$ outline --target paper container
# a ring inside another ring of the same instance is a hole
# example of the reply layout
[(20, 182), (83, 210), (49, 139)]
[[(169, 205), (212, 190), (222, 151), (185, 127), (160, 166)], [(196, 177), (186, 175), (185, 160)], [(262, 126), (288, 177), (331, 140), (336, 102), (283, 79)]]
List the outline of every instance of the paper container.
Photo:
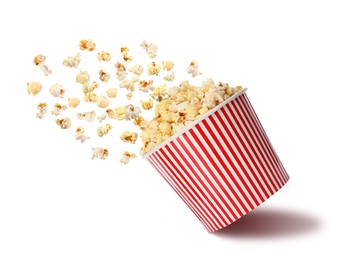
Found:
[(229, 225), (261, 204), (276, 192), (288, 181), (289, 177), (268, 138), (252, 106), (248, 99), (244, 89), (194, 122), (144, 156), (164, 178), (210, 232), (213, 232)]

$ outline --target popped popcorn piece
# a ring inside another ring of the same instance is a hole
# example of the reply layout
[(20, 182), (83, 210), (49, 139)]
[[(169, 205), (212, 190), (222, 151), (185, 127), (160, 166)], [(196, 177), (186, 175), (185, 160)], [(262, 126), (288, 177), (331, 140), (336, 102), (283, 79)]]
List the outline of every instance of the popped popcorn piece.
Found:
[(126, 151), (126, 152), (123, 153), (123, 157), (120, 160), (121, 163), (124, 164), (128, 164), (130, 160), (131, 159), (132, 159), (136, 158), (136, 154), (134, 153), (130, 153)]
[(47, 75), (52, 74), (52, 72), (45, 64), (46, 58), (43, 54), (39, 54), (34, 57), (33, 63), (37, 66), (44, 72), (44, 76), (49, 76)]
[(106, 91), (107, 96), (110, 98), (116, 98), (118, 93), (118, 89), (116, 88), (108, 88)]
[(172, 82), (173, 81), (175, 77), (175, 73), (173, 72), (169, 74), (168, 74), (162, 78), (166, 81)]
[(107, 113), (106, 112), (101, 115), (97, 117), (97, 120), (100, 122), (98, 123), (102, 123), (107, 117)]
[(138, 133), (134, 132), (125, 131), (120, 135), (120, 139), (125, 142), (135, 144), (136, 141), (138, 136)]
[(77, 113), (77, 118), (81, 120), (84, 119), (88, 122), (93, 122), (95, 120), (96, 116), (96, 112), (94, 111), (89, 111), (91, 112)]
[(111, 58), (112, 58), (110, 53), (108, 52), (103, 51), (99, 53), (98, 52), (97, 57), (98, 61), (102, 61), (107, 62), (111, 60)]
[(120, 81), (125, 79), (127, 75), (128, 74), (124, 65), (119, 62), (118, 61), (115, 65), (115, 67), (117, 70), (116, 74), (118, 79), (119, 81), (120, 79)]
[(80, 63), (81, 59), (81, 56), (79, 52), (76, 52), (78, 53), (74, 56), (69, 56), (65, 59), (63, 61), (63, 65), (69, 67), (73, 68), (77, 68)]
[(99, 83), (98, 83), (94, 81), (89, 85), (89, 83), (87, 83), (83, 84), (82, 89), (84, 94), (86, 94), (90, 92), (92, 92), (99, 87)]
[(129, 92), (126, 94), (127, 100), (131, 100), (133, 96), (133, 93), (131, 92)]
[(115, 111), (112, 109), (107, 109), (106, 112), (107, 116), (112, 119), (116, 118), (115, 117)]
[(37, 106), (38, 112), (36, 113), (36, 117), (40, 119), (43, 119), (45, 114), (47, 113), (47, 103), (39, 103)]
[(30, 82), (32, 83), (27, 83), (27, 90), (28, 94), (32, 94), (34, 96), (38, 94), (41, 90), (42, 89), (42, 85), (41, 82)]
[(166, 60), (168, 61), (164, 61), (163, 60), (162, 65), (163, 70), (168, 71), (170, 71), (174, 66), (174, 62), (172, 61)]
[(83, 143), (90, 138), (90, 137), (85, 134), (85, 131), (83, 127), (82, 126), (78, 126), (80, 127), (77, 127), (75, 137), (75, 139), (81, 142), (82, 143)]
[(161, 67), (161, 66), (155, 62), (154, 61), (149, 64), (148, 65), (148, 74), (150, 75), (154, 75), (158, 76), (159, 71), (160, 73)]
[(138, 106), (134, 106), (131, 104), (125, 106), (125, 119), (129, 121), (131, 119), (136, 119), (139, 115), (141, 112), (140, 108)]
[(42, 54), (39, 54), (35, 56), (33, 62), (37, 67), (38, 65), (44, 63), (46, 61), (46, 57)]
[(146, 52), (150, 58), (152, 58), (156, 57), (156, 54), (158, 47), (155, 43), (146, 43), (148, 42), (144, 40), (141, 44), (140, 46), (144, 49), (146, 50)]
[(136, 65), (132, 67), (130, 67), (128, 71), (136, 75), (140, 76), (143, 72), (143, 67), (140, 65)]
[(69, 107), (74, 108), (76, 108), (80, 103), (80, 99), (75, 97), (71, 97), (73, 98), (68, 98), (68, 103)]
[(133, 122), (134, 124), (138, 126), (140, 130), (143, 130), (146, 126), (147, 122), (142, 116), (138, 116), (138, 118), (137, 116)]
[(99, 126), (97, 129), (97, 133), (99, 137), (103, 137), (105, 135), (112, 129), (112, 125), (111, 124), (107, 124), (104, 126)]
[(194, 77), (195, 77), (202, 74), (198, 69), (198, 65), (197, 61), (193, 60), (189, 65), (187, 69), (188, 74), (191, 74), (193, 78)]
[(62, 110), (66, 110), (67, 108), (67, 106), (66, 105), (62, 105), (58, 103), (55, 103), (54, 108), (51, 112), (52, 115), (56, 116), (60, 115), (60, 114)]
[(133, 91), (135, 90), (135, 86), (134, 86), (137, 81), (138, 83), (139, 78), (137, 77), (133, 77), (131, 80), (125, 79), (121, 82), (119, 86), (122, 88), (126, 88), (129, 91)]
[(124, 120), (126, 117), (126, 108), (123, 106), (118, 106), (120, 107), (116, 107), (114, 110), (115, 114), (114, 115), (114, 119), (120, 120)]
[(49, 90), (50, 94), (55, 97), (63, 98), (64, 96), (65, 90), (63, 89), (61, 84), (57, 83), (53, 84)]
[(167, 91), (167, 87), (164, 83), (164, 85), (155, 88), (150, 95), (152, 98), (159, 102), (167, 98), (168, 96)]
[(66, 117), (67, 118), (57, 119), (56, 120), (56, 124), (60, 126), (61, 128), (62, 129), (66, 129), (70, 128), (71, 124), (71, 119), (70, 119)]
[(142, 108), (146, 110), (150, 110), (153, 106), (154, 105), (153, 98), (152, 100), (151, 98), (147, 101), (140, 100), (140, 101)]
[(99, 70), (99, 76), (100, 80), (104, 82), (108, 82), (109, 81), (111, 77), (110, 74), (109, 74), (106, 72), (102, 70)]
[(147, 80), (149, 81), (141, 80), (143, 81), (139, 81), (138, 86), (139, 84), (139, 90), (145, 92), (151, 91), (155, 88), (152, 85), (154, 81), (152, 80)]
[(103, 159), (103, 160), (107, 158), (109, 154), (108, 149), (100, 147), (92, 147), (92, 159), (96, 158)]
[(76, 82), (82, 84), (86, 84), (90, 81), (90, 77), (88, 72), (86, 71), (81, 70), (80, 73), (79, 72), (76, 76)]
[(101, 95), (97, 100), (96, 102), (97, 106), (101, 108), (105, 108), (109, 106), (110, 104), (110, 102), (106, 96)]
[(132, 61), (132, 57), (130, 56), (128, 56), (129, 48), (127, 47), (122, 47), (121, 49), (121, 53), (123, 57), (123, 59), (125, 62), (129, 62)]
[(81, 40), (79, 44), (80, 49), (83, 50), (88, 50), (90, 52), (94, 51), (96, 46), (97, 45), (90, 40), (84, 39), (85, 40)]
[(89, 91), (86, 95), (85, 93), (84, 100), (86, 102), (94, 103), (98, 101), (98, 95), (94, 93), (90, 92)]

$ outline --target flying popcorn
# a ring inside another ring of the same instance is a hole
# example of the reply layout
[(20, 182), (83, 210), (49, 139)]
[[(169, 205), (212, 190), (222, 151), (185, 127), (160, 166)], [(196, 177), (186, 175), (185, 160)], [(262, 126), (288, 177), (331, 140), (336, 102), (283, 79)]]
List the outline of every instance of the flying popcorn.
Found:
[(81, 40), (79, 44), (79, 48), (82, 50), (88, 50), (90, 52), (94, 51), (96, 46), (97, 45), (90, 40), (83, 39), (85, 40)]
[(55, 97), (63, 98), (65, 93), (65, 90), (63, 89), (61, 84), (57, 83), (53, 84), (49, 90), (50, 94)]
[(27, 83), (27, 90), (28, 94), (32, 94), (34, 96), (38, 94), (41, 90), (42, 88), (42, 84), (39, 82), (30, 82), (32, 83)]
[(84, 128), (82, 126), (78, 126), (80, 127), (77, 127), (75, 137), (75, 139), (81, 142), (82, 143), (83, 143), (90, 138), (90, 137), (86, 135)]
[(76, 52), (78, 53), (74, 56), (69, 56), (65, 59), (63, 61), (63, 65), (71, 68), (77, 68), (79, 65), (81, 60), (81, 56), (79, 52)]
[(45, 115), (47, 112), (47, 103), (39, 103), (37, 106), (38, 112), (36, 113), (36, 117), (40, 119), (43, 119)]

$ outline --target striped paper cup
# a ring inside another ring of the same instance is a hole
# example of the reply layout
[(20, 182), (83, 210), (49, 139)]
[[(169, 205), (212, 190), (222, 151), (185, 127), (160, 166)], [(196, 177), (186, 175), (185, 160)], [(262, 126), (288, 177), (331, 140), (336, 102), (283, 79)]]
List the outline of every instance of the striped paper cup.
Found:
[(144, 156), (164, 178), (211, 233), (229, 225), (261, 204), (276, 192), (288, 181), (289, 177), (268, 138), (252, 106), (248, 99), (244, 89), (183, 129), (178, 133), (155, 148)]

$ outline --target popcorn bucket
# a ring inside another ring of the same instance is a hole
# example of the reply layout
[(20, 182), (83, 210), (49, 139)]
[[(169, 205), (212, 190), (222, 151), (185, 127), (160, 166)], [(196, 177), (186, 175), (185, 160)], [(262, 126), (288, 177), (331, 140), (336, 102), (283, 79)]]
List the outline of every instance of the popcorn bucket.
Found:
[(244, 89), (198, 119), (145, 155), (145, 157), (164, 178), (211, 233), (229, 225), (261, 204), (281, 188), (290, 179), (285, 170), (266, 134), (251, 104), (248, 99)]

